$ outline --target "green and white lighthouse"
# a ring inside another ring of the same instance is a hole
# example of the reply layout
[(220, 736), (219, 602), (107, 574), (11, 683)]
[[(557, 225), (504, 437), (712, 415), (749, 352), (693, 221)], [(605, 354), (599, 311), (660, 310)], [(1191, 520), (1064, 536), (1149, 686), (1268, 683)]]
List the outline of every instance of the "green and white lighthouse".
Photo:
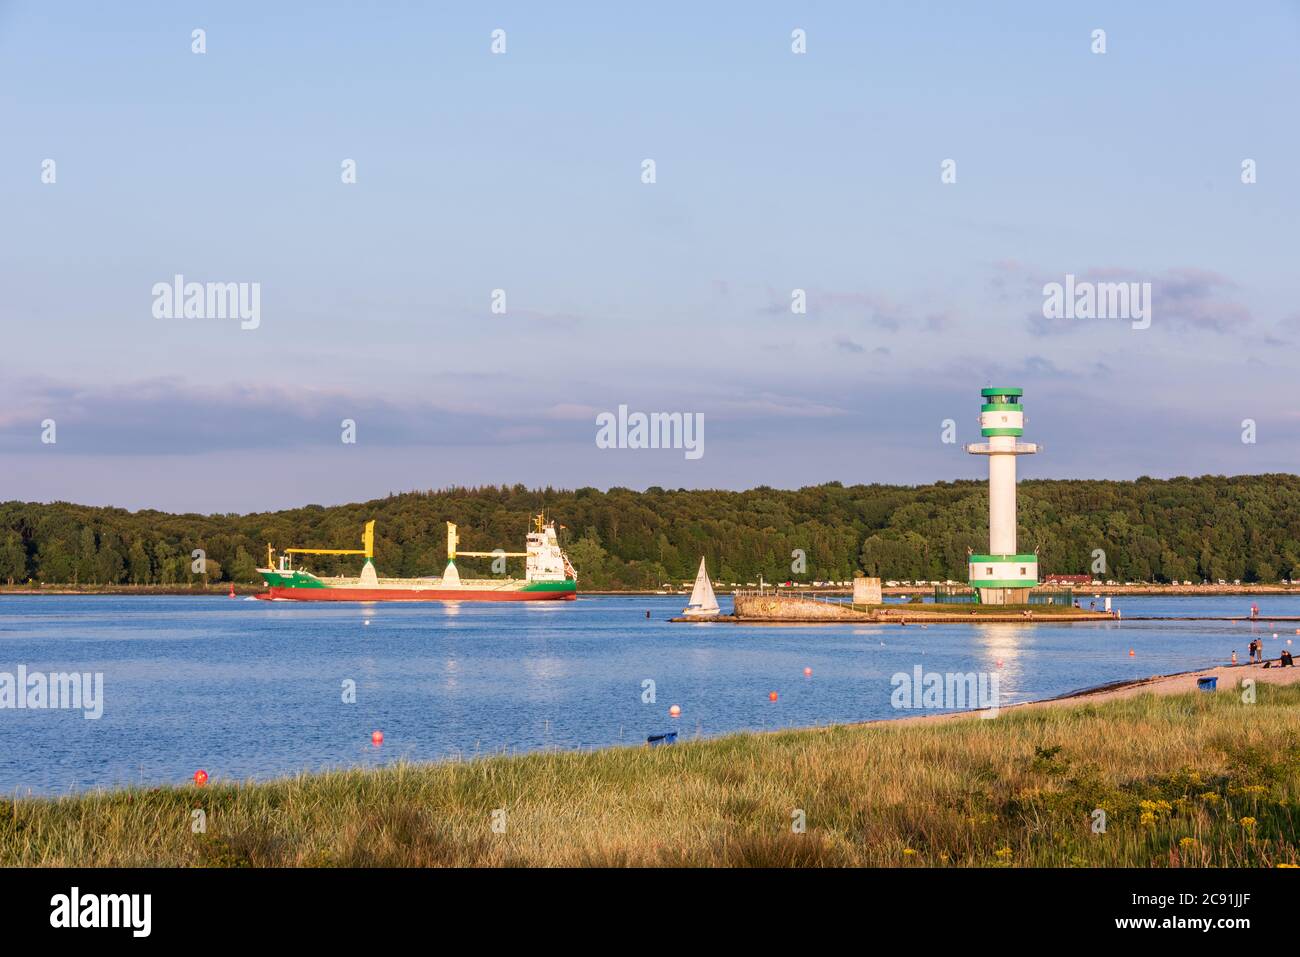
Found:
[(989, 460), (989, 554), (970, 554), (968, 570), (970, 585), (978, 590), (980, 603), (992, 605), (1028, 603), (1028, 591), (1038, 583), (1037, 555), (1021, 554), (1017, 551), (1016, 456), (1037, 453), (1038, 445), (1020, 442), (1023, 430), (1022, 388), (983, 388), (980, 424), (984, 442), (965, 446), (968, 453), (987, 456)]

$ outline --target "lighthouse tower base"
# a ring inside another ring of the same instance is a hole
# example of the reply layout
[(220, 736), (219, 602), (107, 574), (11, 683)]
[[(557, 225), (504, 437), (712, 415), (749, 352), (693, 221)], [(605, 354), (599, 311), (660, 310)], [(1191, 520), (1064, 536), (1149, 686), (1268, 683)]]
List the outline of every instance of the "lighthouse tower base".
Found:
[(980, 604), (987, 605), (1023, 605), (1029, 603), (1029, 588), (1017, 588), (1015, 589), (978, 589)]
[(968, 572), (970, 585), (978, 591), (981, 604), (992, 605), (1028, 604), (1030, 590), (1038, 584), (1037, 556), (1033, 554), (973, 555), (969, 557)]

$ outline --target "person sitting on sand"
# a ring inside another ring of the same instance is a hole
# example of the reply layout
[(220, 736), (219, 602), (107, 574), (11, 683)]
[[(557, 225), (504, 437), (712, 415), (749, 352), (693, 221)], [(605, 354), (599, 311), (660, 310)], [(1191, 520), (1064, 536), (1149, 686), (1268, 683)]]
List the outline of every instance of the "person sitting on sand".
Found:
[(1280, 653), (1279, 660), (1279, 667), (1294, 667), (1292, 654), (1289, 650), (1284, 650)]

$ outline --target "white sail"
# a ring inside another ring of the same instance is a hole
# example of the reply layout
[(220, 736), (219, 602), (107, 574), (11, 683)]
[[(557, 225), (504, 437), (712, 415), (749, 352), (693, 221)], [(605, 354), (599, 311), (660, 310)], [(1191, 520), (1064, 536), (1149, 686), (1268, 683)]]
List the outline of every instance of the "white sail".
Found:
[(702, 558), (688, 608), (684, 609), (683, 614), (687, 616), (702, 617), (714, 616), (720, 614), (720, 609), (706, 570), (705, 559)]

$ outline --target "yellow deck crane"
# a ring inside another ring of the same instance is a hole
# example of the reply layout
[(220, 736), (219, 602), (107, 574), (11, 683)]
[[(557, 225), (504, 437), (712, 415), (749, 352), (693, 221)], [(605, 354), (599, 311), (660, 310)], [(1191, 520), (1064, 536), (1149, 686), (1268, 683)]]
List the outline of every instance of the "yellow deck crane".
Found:
[[(463, 551), (458, 549), (459, 539), (456, 524), (447, 520), (447, 543), (448, 565), (443, 577), (444, 581), (459, 582), (459, 573), (454, 563), (457, 556), (498, 558), (519, 557), (528, 558), (529, 552), (508, 552), (501, 550), (496, 550), (491, 552), (473, 551)], [(536, 532), (541, 532), (544, 527), (544, 515), (540, 514), (532, 518)]]
[[(331, 549), (294, 547), (283, 549), (281, 553), (285, 555), (298, 554), (337, 555), (363, 555), (366, 560), (361, 573), (361, 581), (372, 580), (376, 578), (372, 560), (374, 551), (374, 531), (375, 521), (371, 520), (365, 524), (362, 539), (363, 549)], [(273, 568), (273, 547), (268, 542), (268, 568)]]
[[(459, 538), (457, 532), (457, 525), (447, 520), (447, 549), (449, 561), (453, 561), (457, 555), (473, 557), (528, 557), (528, 552), (508, 552), (497, 550), (492, 552), (470, 551), (458, 551)], [(540, 513), (532, 518), (534, 529), (538, 533), (542, 532), (545, 526), (544, 514)]]
[(464, 551), (458, 550), (459, 537), (456, 524), (448, 521), (447, 526), (447, 549), (449, 561), (453, 561), (457, 556), (476, 557), (527, 557), (528, 552), (506, 552), (499, 550), (491, 552), (471, 551)]

